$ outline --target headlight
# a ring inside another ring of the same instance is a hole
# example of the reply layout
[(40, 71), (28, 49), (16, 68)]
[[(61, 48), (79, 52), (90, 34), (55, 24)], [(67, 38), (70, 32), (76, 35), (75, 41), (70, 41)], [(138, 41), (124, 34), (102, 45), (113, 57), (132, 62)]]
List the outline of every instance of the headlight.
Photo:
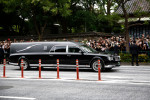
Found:
[(110, 55), (108, 58), (109, 61), (112, 61), (113, 59), (112, 55), (111, 57)]

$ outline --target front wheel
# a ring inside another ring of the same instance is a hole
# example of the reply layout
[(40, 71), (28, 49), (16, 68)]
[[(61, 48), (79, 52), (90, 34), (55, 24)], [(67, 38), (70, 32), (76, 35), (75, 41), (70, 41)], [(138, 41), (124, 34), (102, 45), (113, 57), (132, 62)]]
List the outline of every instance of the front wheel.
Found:
[[(94, 60), (91, 64), (92, 70), (97, 72), (98, 70), (98, 60)], [(104, 65), (102, 61), (100, 61), (100, 69), (103, 70), (104, 70)]]
[[(29, 69), (29, 64), (27, 60), (23, 59), (23, 66), (24, 70)], [(20, 70), (22, 66), (21, 61), (20, 60)]]

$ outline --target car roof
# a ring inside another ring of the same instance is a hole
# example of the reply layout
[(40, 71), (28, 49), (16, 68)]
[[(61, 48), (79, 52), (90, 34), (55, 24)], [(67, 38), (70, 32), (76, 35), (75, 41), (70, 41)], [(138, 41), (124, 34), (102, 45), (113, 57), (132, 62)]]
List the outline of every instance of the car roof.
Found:
[(50, 41), (48, 42), (24, 42), (16, 43), (12, 43), (12, 45), (16, 45), (29, 44), (43, 44), (56, 45), (85, 45), (82, 43), (78, 42), (64, 41)]

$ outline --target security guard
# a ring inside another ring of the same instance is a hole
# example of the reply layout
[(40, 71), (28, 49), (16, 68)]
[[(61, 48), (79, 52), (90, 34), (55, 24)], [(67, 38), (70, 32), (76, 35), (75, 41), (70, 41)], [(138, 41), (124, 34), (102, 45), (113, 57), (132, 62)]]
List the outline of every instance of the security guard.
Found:
[(134, 59), (136, 59), (136, 66), (139, 66), (138, 61), (138, 54), (139, 50), (138, 52), (138, 46), (136, 45), (136, 41), (133, 41), (133, 42), (130, 47), (130, 52), (132, 55), (132, 63), (131, 63), (133, 67), (134, 65)]

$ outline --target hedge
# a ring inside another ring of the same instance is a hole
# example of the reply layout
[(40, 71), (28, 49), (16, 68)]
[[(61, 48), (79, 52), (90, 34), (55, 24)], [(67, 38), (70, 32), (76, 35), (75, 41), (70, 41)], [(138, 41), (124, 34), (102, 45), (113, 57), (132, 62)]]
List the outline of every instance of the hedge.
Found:
[[(121, 53), (120, 52), (121, 62), (131, 62), (132, 61), (132, 57), (131, 54), (127, 53)], [(146, 54), (139, 54), (138, 57), (138, 61), (141, 62), (149, 63), (150, 61), (150, 57)]]

